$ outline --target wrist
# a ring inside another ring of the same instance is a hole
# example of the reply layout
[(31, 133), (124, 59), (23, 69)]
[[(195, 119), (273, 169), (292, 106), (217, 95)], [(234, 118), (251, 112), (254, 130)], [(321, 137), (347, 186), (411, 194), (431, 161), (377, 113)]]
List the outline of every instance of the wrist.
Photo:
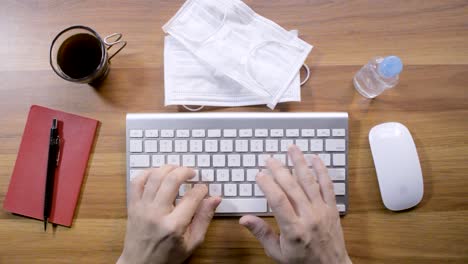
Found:
[(352, 262), (348, 254), (347, 253), (343, 263), (346, 264), (352, 264)]
[(117, 264), (126, 264), (126, 262), (122, 260), (122, 256), (120, 256), (116, 263)]
[(116, 263), (117, 264), (126, 264), (131, 263), (124, 255), (123, 253), (122, 253)]

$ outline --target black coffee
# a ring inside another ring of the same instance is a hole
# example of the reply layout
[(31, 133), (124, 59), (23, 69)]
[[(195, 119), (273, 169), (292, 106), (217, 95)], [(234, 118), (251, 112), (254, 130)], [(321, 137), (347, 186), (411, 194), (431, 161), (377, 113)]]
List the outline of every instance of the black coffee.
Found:
[(71, 78), (78, 79), (88, 76), (94, 72), (100, 64), (102, 56), (101, 43), (96, 37), (89, 34), (81, 33), (72, 36), (65, 40), (59, 49), (57, 56), (57, 62), (62, 71)]

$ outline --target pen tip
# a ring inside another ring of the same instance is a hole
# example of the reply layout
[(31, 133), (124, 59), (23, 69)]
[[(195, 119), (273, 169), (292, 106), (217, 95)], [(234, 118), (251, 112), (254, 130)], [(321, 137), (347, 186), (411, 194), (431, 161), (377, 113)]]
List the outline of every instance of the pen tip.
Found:
[(54, 118), (52, 123), (52, 127), (55, 128), (57, 128), (58, 122), (59, 121), (55, 118)]
[(44, 231), (46, 231), (47, 227), (47, 219), (45, 219), (44, 222)]

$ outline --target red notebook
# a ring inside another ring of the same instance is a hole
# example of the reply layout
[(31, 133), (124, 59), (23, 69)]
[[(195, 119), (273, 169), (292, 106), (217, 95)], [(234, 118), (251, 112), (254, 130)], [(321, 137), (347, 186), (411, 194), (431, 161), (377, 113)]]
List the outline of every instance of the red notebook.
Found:
[(43, 211), (50, 131), (53, 119), (57, 118), (59, 122), (60, 149), (58, 166), (56, 172), (53, 199), (49, 222), (66, 226), (71, 226), (83, 179), (99, 121), (39, 106), (33, 105), (30, 110), (21, 143), (14, 169), (4, 203), (4, 209), (10, 212), (43, 220)]

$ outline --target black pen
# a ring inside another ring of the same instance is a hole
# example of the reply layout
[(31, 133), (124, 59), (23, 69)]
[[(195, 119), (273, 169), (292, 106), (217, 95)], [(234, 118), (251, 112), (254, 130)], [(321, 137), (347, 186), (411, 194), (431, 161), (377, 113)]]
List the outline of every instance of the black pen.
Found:
[(51, 128), (50, 133), (49, 147), (48, 158), (47, 171), (45, 188), (44, 207), (43, 215), (44, 217), (44, 231), (46, 231), (48, 220), (49, 219), (52, 205), (52, 200), (54, 191), (55, 175), (56, 170), (58, 163), (60, 139), (58, 131), (58, 123), (57, 119), (53, 119)]

